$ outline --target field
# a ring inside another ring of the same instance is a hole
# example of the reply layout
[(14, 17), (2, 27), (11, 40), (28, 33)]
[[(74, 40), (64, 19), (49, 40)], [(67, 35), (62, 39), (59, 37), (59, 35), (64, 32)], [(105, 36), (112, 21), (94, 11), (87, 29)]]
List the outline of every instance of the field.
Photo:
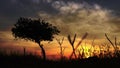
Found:
[(120, 64), (120, 55), (119, 57), (109, 58), (105, 58), (91, 57), (84, 59), (73, 59), (69, 60), (71, 59), (67, 60), (69, 59), (56, 60), (52, 60), (46, 59), (48, 60), (42, 60), (40, 57), (32, 55), (14, 55), (16, 54), (10, 55), (2, 55), (1, 53), (0, 58), (0, 68), (7, 68), (5, 67), (10, 68), (55, 68), (59, 67), (60, 68), (65, 68), (72, 67), (77, 68), (81, 67), (79, 68), (90, 67), (106, 67), (104, 68), (109, 67), (113, 66), (111, 67), (116, 67), (117, 65), (117, 68), (119, 68)]

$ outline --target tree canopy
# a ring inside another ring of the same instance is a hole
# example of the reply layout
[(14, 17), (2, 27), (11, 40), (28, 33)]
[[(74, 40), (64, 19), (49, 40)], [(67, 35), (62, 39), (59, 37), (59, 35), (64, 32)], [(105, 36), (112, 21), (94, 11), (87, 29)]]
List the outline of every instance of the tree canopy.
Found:
[(39, 43), (44, 40), (45, 41), (52, 41), (53, 40), (55, 33), (56, 35), (61, 31), (58, 30), (56, 26), (52, 26), (52, 24), (50, 24), (44, 20), (40, 19), (35, 20), (37, 19), (26, 18), (20, 17), (17, 22), (18, 23), (14, 24), (14, 27), (12, 29), (13, 36), (16, 38), (21, 38), (22, 39), (34, 41), (34, 42)]

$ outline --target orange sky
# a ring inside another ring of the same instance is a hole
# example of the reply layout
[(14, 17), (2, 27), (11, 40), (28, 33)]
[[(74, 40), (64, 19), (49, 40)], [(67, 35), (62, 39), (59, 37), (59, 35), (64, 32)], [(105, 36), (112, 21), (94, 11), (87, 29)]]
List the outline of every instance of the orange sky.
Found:
[[(33, 53), (35, 56), (35, 54), (40, 55), (41, 53), (41, 51), (38, 45), (38, 44), (35, 43), (30, 41), (20, 40), (14, 40), (14, 38), (11, 33), (11, 32), (10, 32), (5, 31), (1, 32), (1, 39), (3, 39), (2, 43), (3, 42), (2, 44), (1, 42), (0, 49), (1, 51), (5, 51), (9, 52), (13, 51), (14, 53), (14, 51), (18, 53), (23, 53), (23, 49), (25, 46), (27, 53)], [(46, 50), (46, 55), (50, 57), (46, 57), (48, 58), (52, 58), (58, 56), (60, 57), (60, 50), (58, 42), (55, 40), (55, 38), (60, 39), (62, 39), (64, 37), (64, 41), (63, 42), (62, 47), (65, 48), (64, 52), (64, 56), (69, 57), (72, 52), (72, 48), (68, 40), (67, 41), (67, 37), (64, 36), (56, 36), (52, 42), (44, 41), (42, 43), (44, 46), (45, 52)], [(92, 44), (93, 39), (89, 39), (89, 34), (88, 36), (85, 40), (84, 39), (82, 43), (78, 48), (78, 50), (82, 49), (79, 47), (83, 47), (86, 51), (85, 52), (89, 54), (88, 49), (92, 48), (91, 47), (90, 45)], [(94, 45), (98, 47), (95, 48), (98, 50), (99, 53), (99, 51), (98, 45), (101, 45), (105, 43), (110, 44), (106, 38), (102, 39), (95, 39), (94, 41)], [(76, 46), (81, 39), (80, 40), (80, 35), (76, 40), (74, 46)], [(89, 57), (89, 55), (86, 55), (86, 57)], [(76, 53), (78, 54), (77, 51)], [(82, 35), (81, 36), (82, 38)]]
[[(76, 32), (77, 35), (77, 40), (75, 41), (75, 45), (76, 45), (84, 34), (86, 32), (88, 32), (88, 34), (87, 38), (83, 41), (81, 45), (83, 45), (87, 52), (89, 48), (87, 47), (91, 45), (94, 38), (95, 38), (94, 45), (96, 45), (98, 50), (99, 50), (98, 46), (101, 45), (106, 44), (111, 45), (107, 39), (106, 38), (104, 34), (107, 33), (107, 34), (112, 42), (116, 41), (114, 39), (116, 35), (117, 39), (117, 42), (120, 46), (120, 19), (119, 6), (118, 8), (119, 2), (120, 0), (118, 1), (113, 1), (107, 2), (107, 0), (94, 0), (90, 1), (78, 0), (72, 0), (74, 1), (68, 0), (56, 0), (58, 1), (50, 0), (26, 0), (28, 1), (22, 0), (0, 0), (2, 2), (0, 2), (2, 6), (0, 6), (2, 10), (0, 10), (0, 51), (6, 52), (5, 51), (9, 52), (14, 51), (19, 53), (20, 52), (24, 53), (23, 52), (23, 48), (25, 47), (27, 52), (29, 53), (30, 52), (37, 54), (41, 54), (41, 51), (38, 45), (38, 44), (35, 43), (30, 41), (20, 40), (14, 40), (14, 38), (12, 35), (11, 29), (15, 23), (16, 23), (18, 18), (22, 16), (22, 17), (35, 18), (44, 18), (50, 23), (58, 27), (58, 28), (61, 32), (60, 35), (59, 35), (54, 38), (62, 39), (62, 37), (65, 37), (65, 39), (62, 46), (65, 48), (64, 54), (65, 56), (69, 56), (72, 51), (72, 49), (66, 37), (69, 33), (73, 37)], [(49, 43), (47, 42), (42, 42), (42, 45), (43, 43), (47, 55), (51, 55), (55, 57), (55, 55), (59, 55), (60, 52), (59, 45), (55, 39), (53, 41)], [(86, 47), (85, 45), (86, 42)]]

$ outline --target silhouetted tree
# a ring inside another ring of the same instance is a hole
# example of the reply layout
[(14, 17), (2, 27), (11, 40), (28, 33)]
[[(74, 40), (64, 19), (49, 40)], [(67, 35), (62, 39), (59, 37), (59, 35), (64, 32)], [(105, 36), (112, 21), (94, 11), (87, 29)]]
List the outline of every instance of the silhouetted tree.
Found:
[(41, 41), (52, 41), (54, 37), (54, 35), (58, 35), (59, 31), (60, 32), (57, 28), (56, 26), (52, 26), (52, 24), (50, 24), (44, 20), (42, 19), (41, 18), (36, 20), (36, 19), (25, 18), (21, 17), (21, 19), (20, 17), (15, 25), (14, 23), (14, 27), (12, 29), (13, 36), (17, 39), (23, 39), (32, 41), (38, 44), (39, 44), (40, 47), (42, 52), (43, 58), (45, 61), (46, 59), (46, 54), (42, 44), (41, 45)]

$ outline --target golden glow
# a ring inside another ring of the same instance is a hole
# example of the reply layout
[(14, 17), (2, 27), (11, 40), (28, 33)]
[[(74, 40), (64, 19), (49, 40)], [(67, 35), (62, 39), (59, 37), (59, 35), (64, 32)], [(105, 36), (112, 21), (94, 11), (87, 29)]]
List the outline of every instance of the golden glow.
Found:
[[(32, 53), (33, 55), (37, 55), (41, 56), (41, 50), (38, 44), (30, 41), (20, 40), (14, 40), (14, 39), (10, 32), (2, 32), (1, 35), (2, 33), (1, 39), (3, 39), (5, 43), (1, 43), (1, 47), (0, 48), (5, 50), (5, 49), (9, 51), (16, 51), (20, 53), (23, 53), (23, 48), (26, 48), (26, 52), (28, 53)], [(102, 45), (98, 43), (100, 43), (106, 40), (101, 39), (103, 40), (98, 39), (96, 40), (95, 41), (94, 47), (93, 44), (91, 47), (91, 44), (92, 40), (86, 40), (88, 39), (84, 40), (80, 46), (79, 46), (75, 52), (76, 52), (77, 57), (81, 57), (82, 55), (82, 58), (88, 58), (92, 56), (96, 55), (98, 56), (102, 51), (100, 53), (100, 47), (98, 46)], [(59, 45), (55, 39), (51, 42), (43, 41), (44, 42), (40, 43), (44, 45), (44, 48), (46, 52), (47, 58), (54, 58), (52, 57), (56, 58), (60, 58), (60, 49)], [(67, 38), (68, 37), (63, 37), (65, 38), (63, 42), (62, 46), (64, 50), (63, 53), (64, 53), (63, 55), (67, 57), (68, 58), (69, 58), (72, 52), (72, 48)], [(77, 43), (78, 45), (78, 43), (80, 39), (81, 38), (77, 38), (74, 44), (74, 48), (76, 45)], [(110, 51), (114, 52), (112, 51), (114, 50), (111, 45)], [(60, 38), (58, 39), (62, 38), (62, 36), (58, 36), (54, 38)], [(104, 46), (103, 50), (106, 51), (106, 49)]]

